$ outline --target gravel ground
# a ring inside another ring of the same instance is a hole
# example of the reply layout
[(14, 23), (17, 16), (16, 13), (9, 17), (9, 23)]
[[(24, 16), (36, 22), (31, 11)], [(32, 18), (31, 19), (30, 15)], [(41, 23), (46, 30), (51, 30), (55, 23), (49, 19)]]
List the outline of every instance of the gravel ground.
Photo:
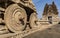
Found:
[(25, 37), (22, 38), (60, 38), (60, 24), (56, 24), (58, 25), (54, 25), (54, 26), (47, 29), (43, 31), (38, 31)]

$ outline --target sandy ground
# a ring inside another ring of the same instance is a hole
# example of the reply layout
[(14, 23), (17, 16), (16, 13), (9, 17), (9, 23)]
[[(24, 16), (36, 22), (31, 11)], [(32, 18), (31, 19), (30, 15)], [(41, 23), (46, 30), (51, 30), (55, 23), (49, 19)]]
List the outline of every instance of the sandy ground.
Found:
[(60, 38), (60, 24), (56, 24), (58, 25), (55, 25), (42, 31), (38, 31), (25, 37), (23, 38)]

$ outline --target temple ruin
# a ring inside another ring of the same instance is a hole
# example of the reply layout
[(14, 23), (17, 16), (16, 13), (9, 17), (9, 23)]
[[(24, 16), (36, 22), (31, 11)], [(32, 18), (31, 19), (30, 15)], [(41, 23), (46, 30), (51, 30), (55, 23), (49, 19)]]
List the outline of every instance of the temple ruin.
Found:
[(53, 1), (52, 4), (47, 4), (46, 2), (46, 5), (45, 5), (42, 17), (42, 20), (48, 21), (51, 25), (52, 24), (58, 23), (59, 20), (58, 13), (59, 15), (58, 10), (56, 5)]

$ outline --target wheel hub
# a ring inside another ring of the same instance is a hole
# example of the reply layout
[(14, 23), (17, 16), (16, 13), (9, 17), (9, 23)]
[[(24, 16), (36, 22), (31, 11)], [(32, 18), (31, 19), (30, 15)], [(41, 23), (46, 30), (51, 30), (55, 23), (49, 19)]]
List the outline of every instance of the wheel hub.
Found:
[[(13, 14), (13, 18), (12, 19), (14, 26), (13, 27), (19, 30), (23, 28), (25, 27), (22, 25), (26, 24), (24, 22), (24, 18), (23, 14), (18, 10), (20, 9), (16, 9)], [(18, 27), (19, 27), (19, 28), (18, 29)]]

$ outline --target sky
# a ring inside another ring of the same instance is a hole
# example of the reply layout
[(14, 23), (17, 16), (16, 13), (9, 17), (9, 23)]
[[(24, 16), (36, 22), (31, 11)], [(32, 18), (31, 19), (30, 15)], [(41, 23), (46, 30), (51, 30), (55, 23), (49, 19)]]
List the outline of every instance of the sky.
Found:
[(60, 16), (60, 0), (36, 0), (32, 0), (36, 8), (38, 15), (37, 14), (38, 18), (42, 18), (42, 14), (44, 9), (44, 7), (46, 3), (51, 4), (52, 4), (53, 1), (54, 1), (57, 7), (59, 14), (59, 18)]

